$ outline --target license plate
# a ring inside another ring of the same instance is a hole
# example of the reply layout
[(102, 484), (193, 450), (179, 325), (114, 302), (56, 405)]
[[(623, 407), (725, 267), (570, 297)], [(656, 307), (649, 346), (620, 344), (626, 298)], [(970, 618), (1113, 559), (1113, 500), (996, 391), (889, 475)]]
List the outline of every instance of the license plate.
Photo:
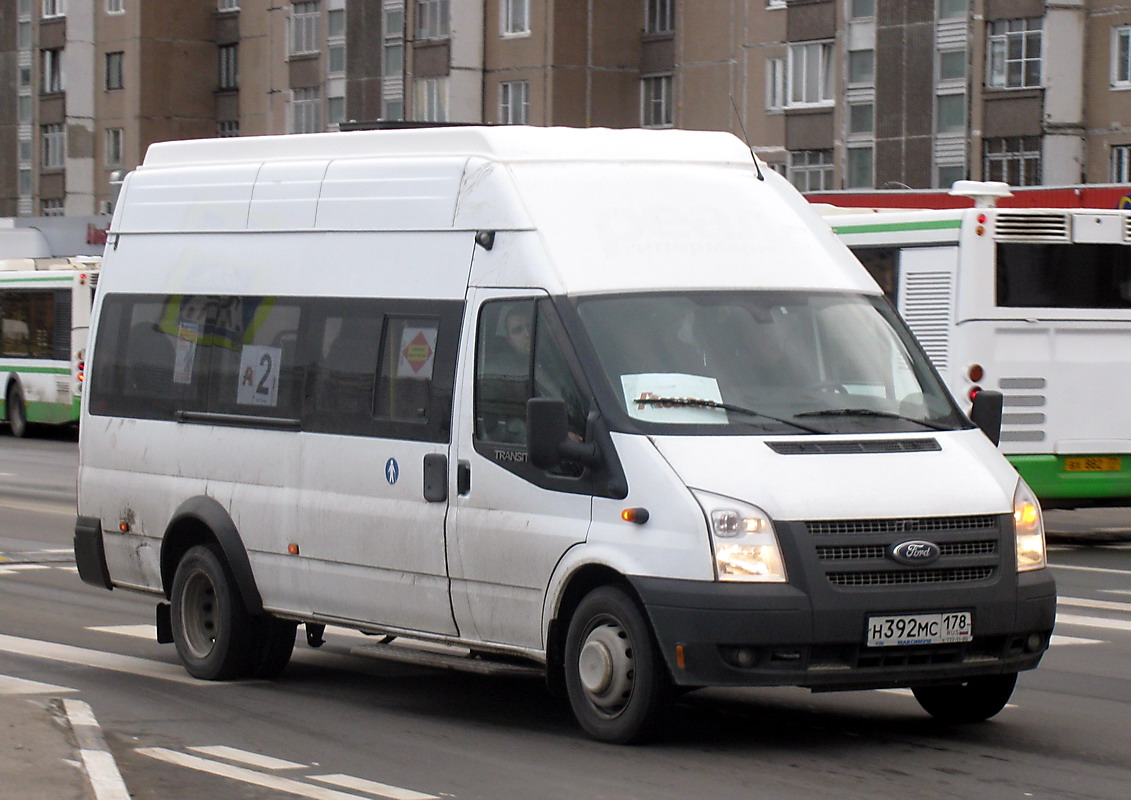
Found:
[(1098, 472), (1121, 471), (1121, 458), (1117, 456), (1093, 456), (1091, 457), (1070, 457), (1065, 459), (1065, 471), (1072, 472)]
[(868, 647), (903, 646), (969, 642), (972, 638), (972, 612), (946, 612), (868, 617), (866, 643)]

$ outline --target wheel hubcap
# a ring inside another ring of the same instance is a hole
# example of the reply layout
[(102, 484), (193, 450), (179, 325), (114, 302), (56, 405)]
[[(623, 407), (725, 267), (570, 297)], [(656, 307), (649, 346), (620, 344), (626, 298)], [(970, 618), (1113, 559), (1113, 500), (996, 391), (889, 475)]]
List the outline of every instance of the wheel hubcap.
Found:
[(631, 643), (623, 627), (613, 621), (601, 624), (590, 631), (582, 645), (578, 657), (578, 666), (580, 682), (590, 701), (599, 709), (610, 714), (618, 713), (626, 705), (632, 690), (634, 673)]
[(217, 608), (214, 584), (204, 572), (198, 571), (187, 579), (183, 592), (183, 602), (181, 616), (186, 645), (195, 657), (204, 658), (210, 653), (214, 645), (217, 631)]

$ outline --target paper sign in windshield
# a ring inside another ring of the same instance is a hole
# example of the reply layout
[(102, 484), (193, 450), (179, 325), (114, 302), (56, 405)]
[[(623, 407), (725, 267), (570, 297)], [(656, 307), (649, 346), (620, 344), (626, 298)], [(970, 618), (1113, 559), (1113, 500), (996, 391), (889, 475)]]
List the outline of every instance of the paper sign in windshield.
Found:
[(646, 373), (630, 375), (623, 375), (621, 379), (627, 409), (630, 416), (643, 421), (673, 424), (726, 424), (729, 418), (724, 410), (696, 405), (705, 402), (723, 402), (716, 378), (677, 373)]
[(244, 405), (278, 406), (278, 372), (282, 359), (282, 349), (277, 347), (246, 345), (242, 348), (237, 397), (237, 403)]

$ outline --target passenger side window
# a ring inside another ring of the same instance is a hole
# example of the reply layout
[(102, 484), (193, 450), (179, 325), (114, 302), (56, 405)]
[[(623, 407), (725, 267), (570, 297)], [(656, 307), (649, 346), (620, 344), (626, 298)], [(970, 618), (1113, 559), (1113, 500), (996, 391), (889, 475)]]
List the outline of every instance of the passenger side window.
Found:
[(436, 319), (390, 317), (386, 324), (381, 360), (381, 367), (374, 413), (379, 417), (418, 423), (427, 423), (431, 409), (432, 385), (439, 325)]

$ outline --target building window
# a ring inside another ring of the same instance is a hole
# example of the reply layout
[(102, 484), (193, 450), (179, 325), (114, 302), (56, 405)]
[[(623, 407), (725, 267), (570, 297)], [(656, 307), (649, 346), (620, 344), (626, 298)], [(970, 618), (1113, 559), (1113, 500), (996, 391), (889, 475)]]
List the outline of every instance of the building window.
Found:
[(966, 125), (966, 94), (944, 94), (936, 97), (936, 132), (941, 133), (964, 133)]
[(330, 126), (337, 126), (346, 120), (345, 105), (345, 97), (341, 96), (327, 97), (327, 121)]
[(120, 128), (108, 128), (105, 132), (105, 166), (110, 167), (117, 167), (122, 165), (123, 157), (123, 143), (124, 129)]
[(346, 45), (345, 41), (346, 27), (345, 11), (341, 9), (334, 9), (327, 12), (327, 75), (334, 76), (344, 74), (346, 70)]
[(1131, 86), (1131, 27), (1120, 27), (1113, 29), (1112, 52), (1112, 70), (1111, 81), (1113, 86)]
[(874, 149), (870, 147), (851, 147), (847, 151), (846, 188), (872, 188), (874, 184)]
[(319, 8), (316, 2), (297, 2), (292, 5), (291, 23), (290, 56), (319, 53)]
[(384, 50), (384, 63), (383, 74), (386, 76), (398, 76), (402, 74), (404, 66), (404, 44), (397, 42), (395, 43), (386, 43)]
[(65, 0), (43, 0), (42, 5), (42, 18), (49, 18), (65, 16)]
[(952, 50), (939, 52), (939, 72), (938, 77), (939, 81), (952, 80), (963, 80), (966, 76), (966, 50)]
[(387, 99), (383, 101), (383, 106), (382, 119), (398, 121), (404, 120), (404, 101), (399, 97), (394, 99)]
[(42, 125), (42, 166), (46, 169), (63, 168), (65, 157), (65, 129), (62, 123)]
[(60, 217), (64, 215), (64, 200), (57, 198), (45, 199), (41, 200), (41, 214), (46, 217)]
[(766, 110), (771, 111), (779, 111), (785, 107), (786, 68), (786, 60), (780, 57), (767, 59), (766, 76)]
[(106, 13), (111, 14), (117, 14), (124, 13), (125, 10), (124, 5), (124, 0), (106, 0)]
[(450, 0), (416, 0), (416, 31), (418, 39), (430, 39), (447, 38), (450, 33)]
[(529, 16), (529, 0), (502, 0), (502, 30), (504, 35), (518, 35), (530, 33)]
[(1041, 167), (1040, 136), (1014, 137), (992, 138), (984, 140), (984, 180), (1004, 181), (1014, 186), (1028, 186), (1041, 184)]
[(1036, 87), (1041, 85), (1042, 59), (1042, 18), (1027, 18), (1026, 19), (1000, 20), (989, 23), (990, 33), (987, 49), (987, 85), (994, 88), (1017, 88)]
[(831, 150), (791, 151), (787, 176), (790, 182), (801, 192), (833, 189), (833, 155)]
[(850, 12), (850, 18), (857, 19), (870, 18), (875, 16), (875, 0), (850, 0), (849, 6)]
[(234, 137), (239, 136), (239, 120), (223, 120), (218, 122), (217, 127), (217, 135), (220, 137)]
[(1111, 147), (1111, 181), (1117, 183), (1127, 183), (1131, 182), (1131, 145), (1116, 145)]
[(673, 79), (671, 75), (644, 77), (641, 82), (642, 88), (642, 127), (651, 128), (671, 127), (673, 123), (672, 108), (672, 93)]
[(21, 21), (17, 23), (17, 48), (23, 50), (29, 49), (32, 45), (32, 25), (30, 21)]
[(952, 187), (954, 182), (965, 179), (966, 173), (966, 169), (964, 165), (939, 165), (937, 168), (937, 187), (942, 188), (948, 188)]
[(818, 105), (831, 105), (833, 101), (830, 89), (830, 63), (832, 51), (832, 43), (827, 41), (790, 45), (788, 67), (788, 105), (793, 106)]
[(291, 133), (309, 133), (321, 131), (320, 108), (321, 99), (320, 87), (303, 88), (293, 89), (291, 103)]
[(430, 78), (416, 81), (415, 91), (416, 119), (420, 121), (433, 122), (447, 122), (447, 78)]
[(874, 132), (874, 105), (870, 103), (857, 103), (848, 105), (848, 134), (869, 134)]
[(63, 92), (63, 66), (62, 62), (63, 50), (59, 49), (46, 49), (41, 51), (41, 66), (42, 92), (47, 94)]
[(224, 12), (225, 11), (239, 11), (239, 0), (218, 0), (217, 7), (218, 11)]
[(504, 124), (528, 124), (528, 81), (515, 81), (500, 84), (500, 122)]
[(227, 90), (238, 89), (238, 44), (220, 45), (219, 50), (219, 88)]
[(869, 50), (849, 51), (848, 58), (848, 82), (852, 84), (874, 84), (874, 50)]
[(939, 18), (943, 19), (966, 18), (968, 11), (968, 0), (939, 0)]
[(105, 86), (106, 90), (119, 90), (123, 88), (123, 65), (124, 53), (119, 51), (117, 52), (109, 52), (105, 54)]
[(644, 30), (648, 34), (655, 34), (670, 33), (674, 31), (674, 10), (675, 0), (646, 0), (645, 9), (646, 16)]
[(20, 195), (30, 195), (32, 192), (32, 172), (30, 168), (26, 168), (20, 167), (19, 172), (18, 179)]
[(31, 122), (33, 105), (32, 98), (30, 95), (22, 94), (17, 97), (17, 115), (19, 122), (26, 123)]

